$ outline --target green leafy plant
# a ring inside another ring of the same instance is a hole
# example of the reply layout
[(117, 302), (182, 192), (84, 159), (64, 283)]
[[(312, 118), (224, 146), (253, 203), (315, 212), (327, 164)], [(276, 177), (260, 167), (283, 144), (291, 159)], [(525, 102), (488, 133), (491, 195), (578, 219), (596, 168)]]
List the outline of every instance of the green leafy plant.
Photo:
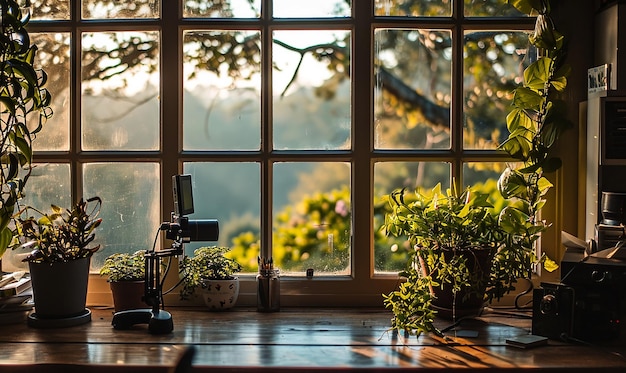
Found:
[(210, 279), (217, 280), (222, 280), (235, 279), (234, 274), (241, 272), (242, 266), (235, 260), (224, 256), (231, 249), (227, 247), (211, 246), (213, 247), (201, 247), (195, 250), (192, 257), (185, 256), (181, 262), (179, 268), (182, 279), (182, 287), (180, 293), (181, 299), (187, 299), (193, 294), (198, 286), (202, 286), (204, 280)]
[(48, 77), (43, 70), (34, 67), (37, 50), (36, 45), (31, 45), (29, 34), (25, 28), (30, 19), (30, 9), (22, 7), (14, 0), (0, 0), (0, 14), (2, 25), (0, 32), (0, 101), (0, 257), (4, 254), (13, 237), (13, 231), (9, 224), (13, 218), (18, 200), (22, 197), (26, 183), (32, 171), (33, 140), (42, 129), (44, 124), (53, 114), (50, 107), (51, 95), (44, 87)]
[[(38, 214), (39, 218), (31, 216), (24, 218), (18, 215), (14, 232), (15, 242), (12, 247), (32, 250), (23, 261), (42, 263), (65, 262), (82, 258), (89, 257), (99, 249), (100, 245), (88, 247), (95, 237), (94, 230), (101, 224), (102, 219), (98, 217), (102, 200), (98, 197), (93, 197), (86, 200), (82, 199), (69, 210), (52, 205), (52, 213), (44, 213), (32, 207), (23, 208), (22, 214), (28, 214), (31, 210)], [(95, 203), (94, 207), (90, 208), (90, 203)]]
[(99, 273), (102, 276), (106, 276), (110, 282), (131, 281), (145, 281), (145, 250), (140, 250), (133, 253), (117, 253), (110, 255), (106, 258), (102, 267)]
[[(483, 201), (476, 206), (466, 190), (465, 198), (449, 193), (443, 200), (439, 199), (437, 190), (428, 197), (418, 193), (416, 202), (406, 203), (403, 198), (405, 191), (392, 193), (389, 200), (393, 210), (386, 218), (385, 228), (387, 234), (408, 236), (414, 252), (410, 253), (406, 270), (400, 273), (406, 279), (396, 291), (384, 296), (385, 306), (393, 311), (392, 328), (418, 334), (437, 330), (432, 324), (437, 314), (433, 307), (434, 287), (450, 283), (455, 293), (470, 285), (472, 291), (483, 288), (483, 284), (469, 285), (473, 280), (466, 262), (455, 255), (465, 247), (488, 244), (492, 254), (488, 281), (484, 284), (486, 302), (500, 298), (514, 289), (519, 278), (528, 278), (540, 262), (549, 272), (558, 266), (548, 258), (537, 255), (536, 242), (550, 224), (540, 219), (540, 211), (544, 207), (546, 194), (552, 186), (543, 173), (555, 171), (561, 166), (561, 160), (552, 153), (560, 134), (570, 126), (565, 113), (565, 102), (558, 97), (565, 90), (570, 67), (562, 62), (565, 55), (565, 39), (555, 28), (550, 16), (550, 4), (548, 0), (510, 0), (509, 3), (524, 13), (537, 16), (535, 29), (529, 39), (538, 52), (538, 59), (525, 69), (523, 83), (515, 89), (512, 108), (506, 119), (509, 136), (499, 147), (517, 161), (509, 164), (498, 180), (498, 190), (507, 203), (495, 219), (495, 213), (481, 210), (488, 207), (483, 196), (474, 200)], [(453, 255), (442, 255), (441, 251), (454, 251)], [(473, 220), (477, 216), (483, 216), (482, 221)]]
[[(489, 282), (489, 268), (481, 268), (478, 260), (472, 260), (482, 254), (489, 264), (499, 248), (504, 236), (498, 222), (498, 216), (488, 199), (488, 195), (474, 192), (469, 188), (460, 194), (454, 188), (443, 193), (439, 184), (430, 191), (423, 193), (418, 190), (415, 194), (406, 195), (406, 190), (395, 191), (390, 195), (389, 202), (392, 212), (386, 215), (384, 229), (387, 234), (399, 237), (406, 236), (410, 244), (409, 259), (400, 275), (407, 279), (397, 289), (384, 297), (384, 305), (393, 311), (392, 328), (417, 333), (436, 331), (433, 324), (436, 314), (433, 304), (434, 298), (434, 288), (449, 287), (455, 296), (460, 292), (466, 296), (474, 294), (482, 299), (485, 290), (494, 287)], [(404, 199), (409, 196), (414, 197), (410, 202)]]

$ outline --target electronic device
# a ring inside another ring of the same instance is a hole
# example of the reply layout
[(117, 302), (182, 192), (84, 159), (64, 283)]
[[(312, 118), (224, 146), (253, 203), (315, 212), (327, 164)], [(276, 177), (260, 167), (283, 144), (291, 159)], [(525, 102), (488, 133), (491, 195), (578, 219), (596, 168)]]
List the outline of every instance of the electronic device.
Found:
[(561, 262), (561, 277), (558, 283), (543, 282), (539, 288), (533, 290), (533, 307), (532, 330), (533, 334), (568, 341), (582, 341), (588, 343), (603, 341), (614, 341), (625, 336), (626, 304), (626, 260), (610, 257), (615, 248), (592, 252), (593, 244), (587, 248), (580, 242), (573, 242), (567, 249)]
[(172, 180), (174, 207), (171, 222), (162, 223), (161, 230), (166, 230), (166, 238), (176, 241), (180, 240), (182, 243), (200, 241), (217, 241), (219, 234), (219, 228), (217, 220), (211, 219), (190, 220), (186, 215), (194, 213), (194, 205), (191, 175), (173, 175)]
[(194, 209), (191, 175), (173, 175), (172, 180), (172, 186), (174, 202), (174, 210), (171, 215), (171, 221), (162, 223), (158, 231), (166, 231), (166, 238), (173, 240), (171, 248), (158, 251), (154, 249), (145, 254), (146, 275), (144, 301), (150, 308), (120, 311), (115, 313), (112, 320), (112, 326), (116, 329), (122, 330), (131, 328), (137, 324), (148, 324), (148, 329), (151, 334), (166, 334), (173, 331), (173, 322), (171, 314), (161, 308), (163, 296), (160, 270), (162, 258), (175, 256), (184, 254), (184, 243), (195, 241), (217, 241), (219, 236), (219, 227), (216, 219), (200, 220), (189, 220), (186, 215), (193, 213)]
[(543, 282), (539, 288), (533, 290), (533, 307), (532, 334), (565, 341), (586, 342), (592, 342), (617, 339), (620, 335), (621, 321), (623, 317), (620, 305), (620, 296), (609, 287), (604, 286), (592, 285), (585, 286), (581, 285), (572, 286), (561, 283), (549, 283)]
[(194, 206), (191, 175), (174, 175), (172, 178), (172, 183), (174, 203), (174, 214), (180, 217), (194, 213)]

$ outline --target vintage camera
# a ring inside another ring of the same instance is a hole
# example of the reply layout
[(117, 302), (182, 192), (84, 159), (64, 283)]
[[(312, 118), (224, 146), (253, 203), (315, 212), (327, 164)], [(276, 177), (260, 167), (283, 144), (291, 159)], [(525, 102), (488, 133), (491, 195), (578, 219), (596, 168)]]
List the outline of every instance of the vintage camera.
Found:
[(599, 286), (568, 285), (561, 283), (551, 283), (543, 282), (540, 287), (533, 290), (533, 308), (532, 333), (554, 339), (569, 341), (597, 341), (618, 339), (620, 332), (620, 308), (621, 296), (615, 292), (611, 291), (611, 287)]

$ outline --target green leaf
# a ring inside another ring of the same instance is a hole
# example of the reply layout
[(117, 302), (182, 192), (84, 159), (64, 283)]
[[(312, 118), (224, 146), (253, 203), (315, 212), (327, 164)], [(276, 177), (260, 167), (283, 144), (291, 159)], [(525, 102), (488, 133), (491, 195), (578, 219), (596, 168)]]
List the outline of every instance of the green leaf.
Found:
[[(0, 96), (0, 102), (6, 109), (10, 114), (15, 115), (15, 103), (14, 99), (10, 98), (11, 97)], [(6, 110), (2, 110), (3, 113)]]
[(503, 197), (507, 199), (514, 197), (521, 198), (525, 198), (527, 191), (526, 182), (522, 175), (515, 171), (508, 168), (501, 174), (497, 184), (498, 189)]
[(552, 59), (548, 57), (544, 57), (539, 59), (527, 67), (524, 71), (524, 78), (525, 86), (533, 90), (538, 91), (542, 90), (546, 88), (546, 84), (550, 77), (550, 72), (552, 64)]
[(547, 178), (543, 177), (542, 177), (538, 180), (537, 184), (538, 188), (541, 193), (541, 195), (544, 195), (549, 189), (553, 187), (553, 185)]
[(532, 90), (526, 87), (518, 87), (515, 91), (513, 101), (513, 105), (518, 108), (525, 109), (531, 109), (536, 111), (540, 109), (543, 103), (544, 99), (539, 93)]
[(534, 123), (530, 117), (529, 117), (525, 111), (519, 108), (513, 108), (506, 118), (507, 127), (510, 133), (517, 132), (520, 128), (529, 129), (534, 129), (535, 127)]
[(508, 3), (524, 14), (529, 15), (533, 14), (533, 11), (538, 12), (543, 9), (543, 2), (540, 0), (508, 0)]
[(551, 121), (543, 124), (540, 132), (540, 136), (541, 142), (543, 146), (549, 149), (555, 144), (559, 136), (562, 131), (562, 127), (558, 125), (558, 123)]
[(557, 91), (562, 93), (565, 89), (567, 85), (567, 78), (565, 77), (559, 77), (557, 78), (553, 78), (550, 82), (551, 86)]
[(554, 261), (551, 259), (547, 257), (545, 257), (543, 263), (544, 268), (549, 272), (552, 272), (559, 268), (558, 264)]
[(9, 168), (6, 176), (6, 180), (10, 180), (13, 179), (17, 177), (19, 172), (19, 160), (17, 156), (13, 153), (8, 153), (7, 155)]
[(2, 257), (7, 248), (10, 244), (12, 240), (13, 236), (13, 232), (5, 225), (0, 231), (0, 258)]
[(7, 62), (13, 73), (22, 77), (23, 77), (30, 86), (37, 86), (38, 82), (36, 73), (32, 65), (24, 61), (17, 60), (13, 59)]
[(9, 134), (11, 140), (25, 158), (25, 162), (29, 164), (32, 162), (32, 149), (30, 145), (24, 138), (19, 136), (14, 132)]
[(530, 147), (529, 142), (524, 139), (520, 137), (514, 137), (508, 139), (499, 147), (514, 158), (520, 160), (524, 160), (528, 158), (528, 154)]
[(552, 22), (549, 17), (545, 14), (541, 14), (541, 11), (536, 20), (534, 32), (529, 37), (529, 41), (539, 49), (543, 49), (549, 51), (553, 51), (557, 49), (557, 39), (559, 36), (559, 34), (555, 32)]

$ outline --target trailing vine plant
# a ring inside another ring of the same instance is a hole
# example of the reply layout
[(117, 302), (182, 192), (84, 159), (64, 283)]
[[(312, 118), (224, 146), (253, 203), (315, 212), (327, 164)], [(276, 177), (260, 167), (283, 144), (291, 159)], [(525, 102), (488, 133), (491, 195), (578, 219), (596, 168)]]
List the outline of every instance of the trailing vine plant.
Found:
[(556, 171), (562, 164), (561, 159), (554, 155), (553, 151), (559, 137), (563, 131), (570, 127), (570, 122), (566, 118), (566, 103), (560, 97), (567, 85), (567, 77), (570, 71), (570, 66), (564, 63), (566, 52), (565, 38), (555, 27), (550, 15), (550, 0), (510, 0), (509, 2), (519, 10), (530, 15), (537, 14), (535, 29), (528, 39), (537, 50), (538, 58), (524, 70), (522, 84), (514, 90), (512, 108), (506, 118), (509, 137), (499, 146), (518, 162), (507, 165), (498, 182), (498, 188), (502, 196), (510, 202), (502, 211), (499, 219), (500, 225), (506, 234), (504, 244), (495, 259), (492, 274), (495, 286), (489, 293), (490, 297), (498, 298), (514, 289), (513, 277), (527, 278), (530, 273), (516, 273), (506, 269), (515, 261), (525, 264), (520, 268), (531, 269), (539, 260), (549, 272), (556, 269), (556, 264), (545, 257), (537, 258), (535, 248), (538, 237), (552, 224), (540, 219), (540, 212), (546, 202), (545, 195), (553, 185), (543, 174)]

